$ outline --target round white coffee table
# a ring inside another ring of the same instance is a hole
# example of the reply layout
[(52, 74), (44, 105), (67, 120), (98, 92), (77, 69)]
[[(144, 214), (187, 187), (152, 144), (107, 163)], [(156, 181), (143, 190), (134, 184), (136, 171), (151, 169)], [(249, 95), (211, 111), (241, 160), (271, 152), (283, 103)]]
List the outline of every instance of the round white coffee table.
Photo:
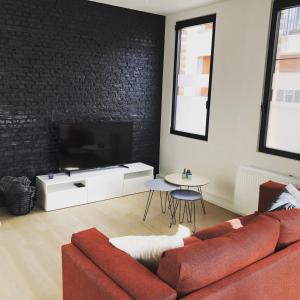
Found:
[(174, 174), (167, 175), (165, 178), (166, 181), (172, 184), (179, 185), (177, 186), (194, 187), (201, 187), (206, 185), (209, 184), (209, 180), (203, 177), (196, 175), (192, 175), (192, 179), (184, 179), (182, 178), (182, 174), (178, 173), (172, 173)]
[[(165, 180), (170, 183), (176, 185), (180, 187), (186, 187), (188, 191), (190, 187), (191, 188), (197, 188), (198, 192), (198, 196), (192, 195), (195, 199), (190, 198), (192, 193), (196, 193), (197, 192), (187, 191), (185, 196), (185, 191), (178, 191), (176, 195), (176, 191), (171, 193), (172, 197), (171, 206), (170, 204), (171, 210), (171, 220), (170, 227), (172, 224), (176, 224), (176, 212), (179, 205), (179, 222), (182, 223), (186, 212), (187, 216), (187, 220), (191, 223), (192, 215), (192, 210), (194, 215), (194, 232), (195, 230), (195, 201), (200, 200), (202, 205), (203, 213), (206, 214), (206, 211), (202, 191), (202, 187), (209, 184), (209, 180), (205, 178), (198, 175), (192, 175), (192, 179), (182, 178), (182, 174), (178, 173), (173, 173), (165, 177)], [(184, 208), (182, 220), (181, 219), (181, 202), (184, 201)], [(190, 208), (189, 203), (192, 203)]]

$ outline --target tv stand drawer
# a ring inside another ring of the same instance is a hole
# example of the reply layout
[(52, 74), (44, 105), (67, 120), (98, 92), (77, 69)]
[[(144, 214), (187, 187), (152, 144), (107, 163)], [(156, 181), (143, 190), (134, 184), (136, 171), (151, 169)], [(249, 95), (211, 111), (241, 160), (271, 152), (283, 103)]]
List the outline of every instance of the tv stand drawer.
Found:
[(43, 205), (45, 210), (48, 211), (79, 205), (86, 204), (87, 202), (87, 189), (84, 182), (79, 182), (85, 185), (82, 187), (74, 186), (74, 182), (67, 183), (54, 185), (48, 187), (47, 196), (46, 200)]
[(121, 173), (115, 173), (111, 174), (105, 174), (92, 177), (88, 179), (88, 202), (94, 202), (98, 201), (105, 200), (122, 196), (123, 182), (123, 174)]

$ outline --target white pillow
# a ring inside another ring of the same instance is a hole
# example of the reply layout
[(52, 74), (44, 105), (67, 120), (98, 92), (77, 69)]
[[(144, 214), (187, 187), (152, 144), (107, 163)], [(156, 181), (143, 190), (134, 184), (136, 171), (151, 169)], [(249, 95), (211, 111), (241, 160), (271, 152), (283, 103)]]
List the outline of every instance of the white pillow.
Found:
[(290, 184), (288, 185), (287, 185), (285, 189), (297, 200), (298, 206), (299, 208), (300, 204), (300, 192), (294, 185)]
[(273, 202), (269, 210), (268, 211), (282, 210), (286, 210), (296, 208), (300, 208), (300, 192), (294, 185), (290, 184), (289, 184), (279, 196)]
[(127, 236), (112, 238), (108, 239), (110, 243), (117, 248), (127, 253), (132, 257), (148, 267), (153, 270), (157, 267), (162, 254), (166, 251), (172, 249), (182, 247), (184, 246), (183, 238), (189, 235), (186, 230), (181, 228), (176, 235), (170, 236), (165, 235), (149, 236)]

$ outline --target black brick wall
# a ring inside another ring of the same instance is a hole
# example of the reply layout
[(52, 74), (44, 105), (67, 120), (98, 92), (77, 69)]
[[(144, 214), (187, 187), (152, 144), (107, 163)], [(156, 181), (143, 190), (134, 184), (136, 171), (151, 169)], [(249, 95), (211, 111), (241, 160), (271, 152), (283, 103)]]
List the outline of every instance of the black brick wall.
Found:
[(165, 17), (100, 4), (81, 0), (0, 0), (0, 177), (7, 175), (19, 176), (25, 175), (32, 179), (37, 175), (58, 169), (58, 140), (56, 126), (63, 122), (94, 122), (108, 120), (134, 120), (134, 160), (151, 164), (158, 171), (159, 157), (160, 115), (163, 59), (164, 27)]

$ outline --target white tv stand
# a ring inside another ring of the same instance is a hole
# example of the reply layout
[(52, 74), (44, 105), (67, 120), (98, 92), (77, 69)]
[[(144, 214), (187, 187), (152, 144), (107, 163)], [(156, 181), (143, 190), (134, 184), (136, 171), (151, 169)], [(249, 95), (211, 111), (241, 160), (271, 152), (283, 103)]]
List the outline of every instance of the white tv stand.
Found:
[[(149, 180), (154, 178), (153, 173), (153, 167), (147, 165), (142, 163), (127, 164), (128, 168), (120, 167), (114, 167), (77, 172), (73, 173), (69, 176), (63, 173), (55, 174), (53, 179), (49, 179), (47, 175), (37, 176), (36, 180), (37, 188), (37, 199), (40, 206), (46, 211), (50, 211), (63, 208), (119, 197), (132, 194), (144, 192), (147, 190), (144, 185), (145, 181)], [(81, 184), (81, 187), (76, 186), (75, 184)]]

